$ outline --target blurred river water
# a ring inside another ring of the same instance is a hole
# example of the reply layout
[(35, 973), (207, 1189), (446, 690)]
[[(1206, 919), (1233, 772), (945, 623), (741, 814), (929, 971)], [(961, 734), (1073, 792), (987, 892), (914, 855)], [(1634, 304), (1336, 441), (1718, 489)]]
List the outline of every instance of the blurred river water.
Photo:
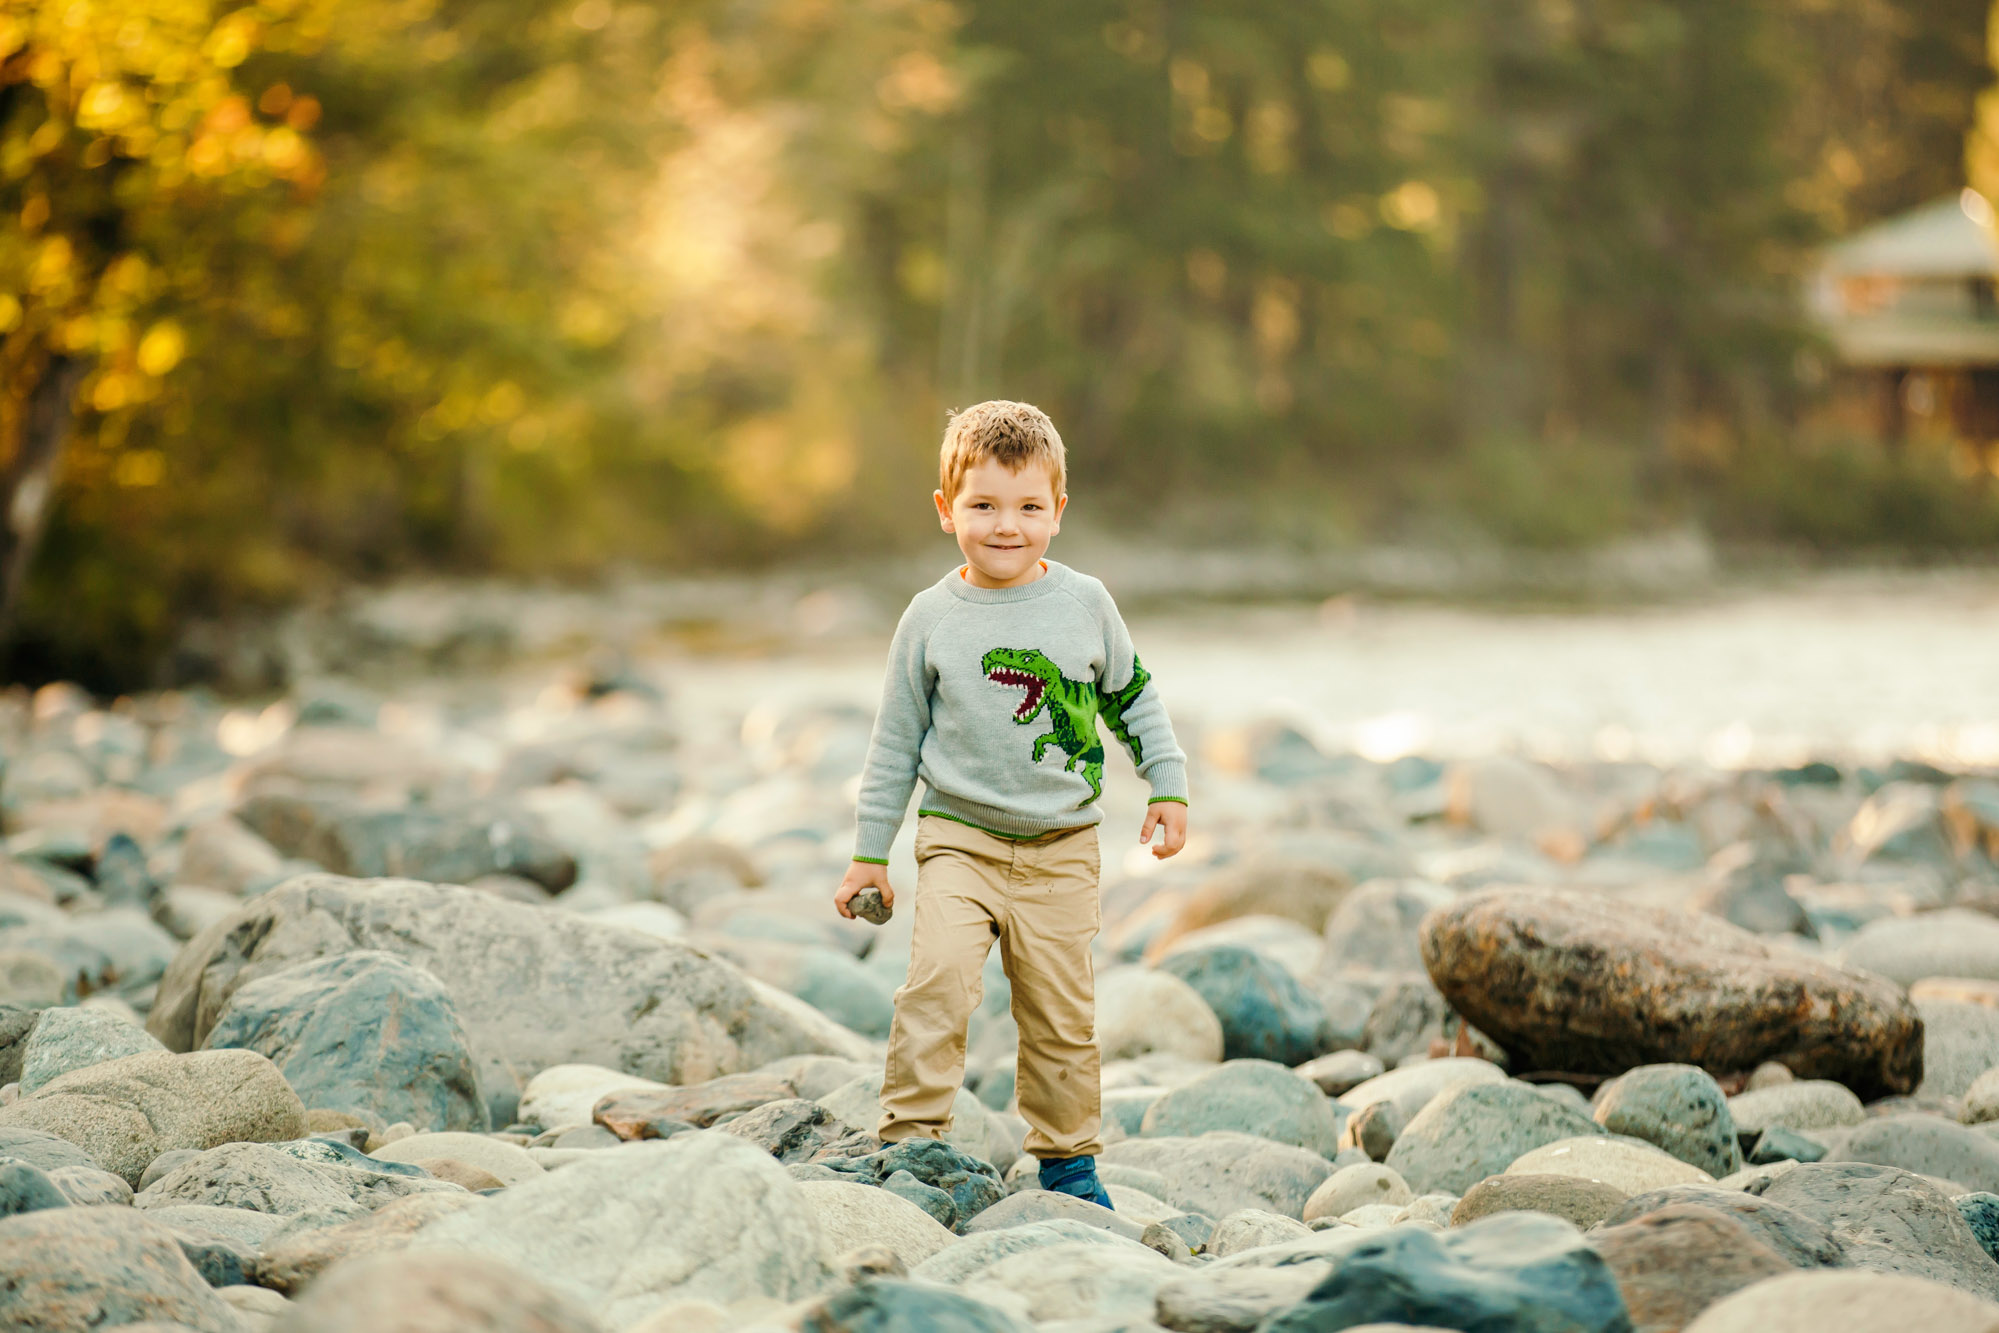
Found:
[[(1353, 750), (1378, 761), (1416, 752), (1444, 759), (1507, 750), (1553, 760), (1593, 758), (1732, 767), (1828, 757), (1864, 762), (1903, 755), (1955, 766), (1999, 763), (1999, 574), (1817, 576), (1779, 588), (1719, 593), (1696, 602), (1611, 609), (1515, 610), (1348, 599), (1263, 605), (1200, 603), (1176, 612), (1153, 609), (1127, 615), (1135, 642), (1184, 731), (1209, 732), (1263, 719), (1283, 719), (1328, 750)], [(656, 657), (690, 719), (745, 712), (772, 698), (810, 697), (874, 708), (888, 635), (834, 634), (756, 656), (670, 651)]]

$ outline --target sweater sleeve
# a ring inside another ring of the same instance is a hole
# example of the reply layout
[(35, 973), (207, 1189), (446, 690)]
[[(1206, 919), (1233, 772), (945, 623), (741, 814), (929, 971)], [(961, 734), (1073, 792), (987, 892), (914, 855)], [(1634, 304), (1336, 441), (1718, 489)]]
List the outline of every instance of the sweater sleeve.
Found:
[(932, 617), (913, 605), (906, 610), (891, 642), (880, 704), (874, 722), (857, 804), (857, 834), (853, 859), (885, 864), (916, 782), (921, 743), (930, 726), (930, 699), (935, 676), (926, 659), (925, 646)]
[(1118, 742), (1131, 757), (1137, 772), (1151, 787), (1151, 801), (1171, 800), (1186, 804), (1188, 797), (1185, 756), (1177, 742), (1159, 689), (1139, 660), (1120, 614), (1106, 589), (1101, 599), (1106, 641), (1106, 663), (1099, 680), (1100, 712)]

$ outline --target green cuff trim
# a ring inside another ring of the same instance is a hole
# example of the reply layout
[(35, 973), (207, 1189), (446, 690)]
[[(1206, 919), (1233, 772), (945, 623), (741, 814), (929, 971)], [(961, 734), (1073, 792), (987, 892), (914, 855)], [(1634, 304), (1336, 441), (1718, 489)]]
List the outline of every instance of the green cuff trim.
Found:
[(853, 861), (873, 864), (884, 865), (889, 864), (885, 858), (876, 858), (856, 855), (852, 859)]
[(1177, 803), (1185, 806), (1189, 804), (1187, 798), (1168, 796), (1157, 796), (1149, 798), (1148, 804), (1167, 802)]

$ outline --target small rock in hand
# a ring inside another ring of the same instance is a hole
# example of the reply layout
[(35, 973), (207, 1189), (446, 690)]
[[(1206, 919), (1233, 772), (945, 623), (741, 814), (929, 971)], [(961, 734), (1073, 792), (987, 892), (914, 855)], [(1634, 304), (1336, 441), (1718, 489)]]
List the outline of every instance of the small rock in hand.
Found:
[(849, 909), (856, 916), (876, 925), (886, 924), (892, 916), (892, 907), (884, 902), (880, 889), (870, 887), (859, 892), (848, 902)]

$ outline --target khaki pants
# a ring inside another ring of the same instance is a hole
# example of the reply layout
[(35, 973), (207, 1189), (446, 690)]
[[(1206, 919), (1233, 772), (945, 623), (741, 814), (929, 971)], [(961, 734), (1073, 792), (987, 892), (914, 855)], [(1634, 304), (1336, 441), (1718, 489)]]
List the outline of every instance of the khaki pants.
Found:
[(915, 848), (918, 873), (909, 974), (897, 994), (886, 1063), (879, 1134), (884, 1141), (944, 1136), (963, 1074), (969, 1017), (982, 998), (981, 970), (994, 940), (998, 940), (1019, 1033), (1017, 1091), (1020, 1113), (1031, 1127), (1024, 1148), (1039, 1158), (1095, 1155), (1101, 1151), (1100, 1060), (1095, 1028), (1092, 942), (1100, 927), (1098, 829), (1093, 825), (1021, 840), (1007, 839), (936, 815), (919, 819)]

